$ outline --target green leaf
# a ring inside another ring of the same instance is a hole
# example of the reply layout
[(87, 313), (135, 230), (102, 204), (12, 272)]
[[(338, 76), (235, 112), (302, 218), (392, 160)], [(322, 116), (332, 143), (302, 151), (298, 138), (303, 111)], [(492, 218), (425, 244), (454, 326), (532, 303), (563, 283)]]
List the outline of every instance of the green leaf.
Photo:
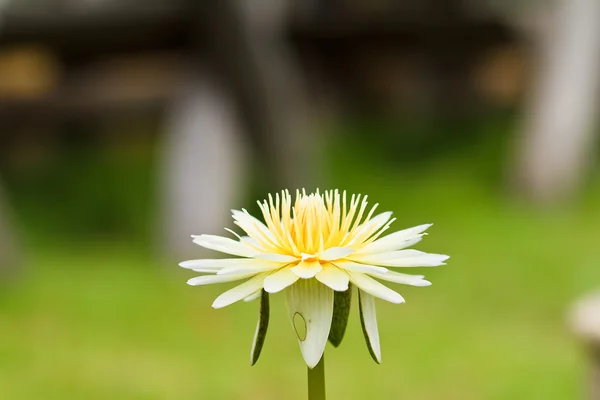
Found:
[(333, 346), (337, 347), (341, 344), (347, 327), (351, 304), (352, 292), (352, 286), (350, 285), (346, 291), (340, 292), (336, 291), (334, 294), (334, 306), (331, 330), (330, 331), (328, 340)]
[(369, 294), (359, 290), (359, 307), (361, 324), (363, 332), (369, 352), (374, 361), (379, 364), (381, 363), (381, 354), (379, 336), (376, 315), (374, 297)]
[(261, 292), (259, 316), (257, 327), (256, 329), (251, 352), (251, 366), (255, 365), (259, 358), (263, 347), (266, 336), (269, 323), (270, 311), (269, 294), (263, 289)]

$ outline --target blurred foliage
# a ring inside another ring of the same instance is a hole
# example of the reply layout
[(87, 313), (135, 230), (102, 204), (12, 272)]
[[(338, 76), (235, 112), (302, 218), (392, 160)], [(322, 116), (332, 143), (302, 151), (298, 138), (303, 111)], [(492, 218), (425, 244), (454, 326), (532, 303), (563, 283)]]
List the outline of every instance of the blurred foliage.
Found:
[(155, 225), (156, 200), (158, 187), (156, 162), (157, 156), (157, 142), (152, 132), (124, 132), (118, 129), (109, 135), (105, 132), (90, 130), (76, 125), (64, 127), (47, 150), (48, 154), (40, 158), (47, 160), (41, 165), (27, 166), (5, 162), (5, 178), (9, 195), (19, 217), (28, 229), (34, 232), (34, 237), (50, 235), (57, 240), (71, 239), (83, 236), (101, 238), (122, 239), (146, 242), (155, 238), (151, 231)]
[(352, 154), (365, 161), (367, 169), (374, 167), (420, 173), (428, 171), (444, 163), (450, 164), (462, 173), (468, 173), (483, 184), (496, 187), (506, 176), (506, 168), (512, 144), (515, 121), (514, 114), (508, 110), (474, 115), (452, 116), (433, 115), (407, 116), (394, 118), (360, 117), (348, 119), (335, 131), (333, 143), (343, 143), (342, 146), (330, 146), (336, 162), (332, 163), (333, 168), (342, 167), (337, 173), (342, 174), (345, 168), (354, 169), (350, 160), (345, 164), (345, 155)]

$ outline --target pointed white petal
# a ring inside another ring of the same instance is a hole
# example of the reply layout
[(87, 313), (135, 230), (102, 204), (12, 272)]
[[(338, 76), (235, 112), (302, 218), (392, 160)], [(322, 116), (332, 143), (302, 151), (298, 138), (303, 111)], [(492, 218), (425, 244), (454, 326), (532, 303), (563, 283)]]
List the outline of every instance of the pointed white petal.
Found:
[(187, 269), (214, 269), (215, 271), (219, 270), (223, 268), (237, 266), (254, 266), (261, 263), (265, 262), (251, 258), (234, 258), (232, 259), (207, 259), (191, 260), (182, 262), (178, 265)]
[(263, 287), (263, 283), (266, 273), (264, 273), (255, 276), (247, 281), (223, 293), (213, 302), (212, 307), (216, 309), (221, 308), (243, 299), (251, 295), (255, 292)]
[(257, 299), (261, 296), (262, 290), (259, 290), (257, 291), (251, 295), (245, 298), (244, 297), (244, 302), (249, 302), (253, 301)]
[(353, 272), (348, 272), (350, 276), (350, 280), (363, 291), (381, 299), (397, 304), (404, 303), (404, 299), (401, 295), (385, 286), (374, 279), (361, 273)]
[(350, 261), (334, 261), (334, 265), (345, 270), (358, 272), (363, 273), (385, 273), (389, 270), (383, 267), (358, 263)]
[(393, 271), (389, 271), (385, 274), (375, 273), (369, 273), (369, 275), (375, 278), (395, 283), (403, 284), (422, 287), (431, 285), (431, 282), (425, 280), (423, 275), (414, 275), (398, 273)]
[(439, 254), (427, 253), (411, 249), (384, 253), (363, 255), (352, 255), (351, 259), (358, 262), (391, 267), (431, 267), (443, 265), (450, 256)]
[(256, 258), (266, 260), (283, 263), (287, 263), (296, 261), (299, 259), (298, 258), (288, 255), (277, 254), (273, 253), (268, 253), (270, 254), (260, 254), (256, 255)]
[(254, 265), (239, 265), (228, 267), (222, 269), (217, 272), (218, 275), (222, 275), (236, 273), (249, 273), (253, 272), (256, 273), (275, 270), (281, 267), (282, 264), (268, 261), (260, 260), (256, 261), (260, 261)]
[(204, 235), (191, 236), (193, 237), (193, 242), (203, 247), (220, 252), (243, 257), (250, 257), (256, 254), (256, 250), (249, 247), (245, 244), (229, 238), (213, 235)]
[(379, 335), (376, 314), (374, 297), (363, 291), (359, 290), (359, 304), (362, 329), (367, 343), (370, 354), (377, 363), (381, 363), (381, 353)]
[(357, 251), (357, 254), (366, 254), (387, 252), (397, 250), (411, 246), (421, 240), (422, 233), (429, 228), (433, 224), (426, 224), (418, 226), (396, 232), (374, 241)]
[(367, 231), (376, 231), (385, 225), (389, 221), (392, 216), (393, 212), (384, 212), (377, 215), (367, 222), (361, 225), (358, 229), (363, 233)]
[(375, 231), (379, 230), (382, 227), (390, 220), (393, 214), (392, 212), (383, 212), (372, 218), (370, 222), (372, 223), (371, 229)]
[(211, 284), (220, 283), (230, 282), (247, 278), (256, 275), (255, 273), (245, 273), (241, 274), (217, 275), (209, 275), (201, 276), (189, 279), (187, 282), (188, 285), (195, 286)]
[(324, 251), (319, 257), (319, 259), (324, 261), (341, 259), (353, 253), (355, 251), (353, 250), (348, 248), (338, 247), (333, 247)]
[(217, 273), (221, 270), (220, 269), (210, 268), (194, 268), (193, 271), (196, 272), (202, 273), (213, 274)]
[(260, 243), (254, 239), (249, 236), (242, 236), (241, 238), (240, 236), (240, 241), (246, 245), (252, 248), (257, 248), (255, 249), (262, 250), (259, 252), (262, 252), (263, 249)]
[[(200, 270), (207, 270), (215, 272), (221, 269), (223, 267), (221, 266), (209, 266), (205, 265), (204, 260), (187, 260), (189, 261), (184, 261), (179, 263), (179, 266), (183, 268), (195, 270), (197, 269)], [(197, 271), (200, 272), (202, 271)]]
[(322, 270), (322, 267), (318, 261), (302, 261), (296, 266), (291, 268), (291, 271), (299, 277), (304, 279), (308, 279), (313, 278), (316, 274)]
[(324, 265), (322, 270), (315, 276), (317, 280), (326, 285), (332, 289), (336, 291), (345, 291), (348, 289), (349, 281), (349, 277), (344, 271), (329, 263)]
[(275, 293), (280, 291), (291, 285), (300, 278), (289, 269), (291, 268), (283, 268), (266, 277), (264, 283), (264, 289), (269, 293)]
[[(320, 360), (323, 354), (327, 341), (332, 323), (333, 309), (334, 293), (331, 289), (314, 279), (301, 279), (286, 291), (288, 302), (289, 317), (297, 333), (301, 351), (305, 361), (309, 368), (314, 368)], [(305, 336), (299, 333), (301, 328), (297, 328), (294, 324), (295, 317), (303, 320), (306, 326)]]
[(236, 210), (232, 210), (232, 214), (234, 219), (241, 228), (251, 237), (255, 239), (262, 236), (268, 238), (271, 242), (276, 243), (276, 239), (272, 232), (268, 228), (263, 222), (254, 217), (244, 210), (242, 211)]
[(348, 244), (349, 245), (355, 244), (358, 240), (358, 239), (365, 240), (380, 229), (382, 227), (389, 221), (393, 213), (391, 212), (384, 212), (374, 217), (370, 220), (357, 227), (357, 230), (355, 235), (355, 239), (351, 240)]

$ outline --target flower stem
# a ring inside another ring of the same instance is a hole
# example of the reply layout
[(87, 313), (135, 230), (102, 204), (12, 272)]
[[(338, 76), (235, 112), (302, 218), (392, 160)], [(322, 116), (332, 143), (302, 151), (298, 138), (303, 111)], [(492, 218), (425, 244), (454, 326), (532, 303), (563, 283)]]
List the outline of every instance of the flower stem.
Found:
[(324, 354), (321, 359), (317, 365), (312, 369), (308, 368), (308, 400), (326, 400), (325, 379)]

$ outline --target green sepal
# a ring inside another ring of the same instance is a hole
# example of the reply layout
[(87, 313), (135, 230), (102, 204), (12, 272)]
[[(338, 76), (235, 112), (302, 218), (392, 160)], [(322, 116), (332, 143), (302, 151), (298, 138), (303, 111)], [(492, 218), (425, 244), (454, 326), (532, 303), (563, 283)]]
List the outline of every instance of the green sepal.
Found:
[(352, 292), (352, 286), (350, 284), (347, 290), (343, 292), (334, 291), (334, 305), (332, 323), (328, 339), (333, 346), (338, 347), (342, 341), (347, 327), (351, 304)]
[[(379, 339), (377, 329), (375, 324), (375, 331), (370, 333), (374, 337), (370, 337), (366, 324), (363, 309), (363, 303), (366, 299), (362, 298), (365, 296), (359, 289), (358, 293), (359, 299), (359, 309), (361, 325), (366, 344), (369, 352), (372, 358), (378, 365), (382, 362), (379, 354), (379, 358), (373, 347), (372, 341), (376, 341), (378, 347)], [(371, 302), (374, 301), (370, 295), (367, 295)], [(374, 308), (372, 311), (374, 315)]]
[(259, 317), (251, 351), (251, 366), (255, 365), (259, 358), (264, 344), (268, 328), (270, 315), (270, 310), (269, 295), (264, 289), (261, 291), (260, 304)]

